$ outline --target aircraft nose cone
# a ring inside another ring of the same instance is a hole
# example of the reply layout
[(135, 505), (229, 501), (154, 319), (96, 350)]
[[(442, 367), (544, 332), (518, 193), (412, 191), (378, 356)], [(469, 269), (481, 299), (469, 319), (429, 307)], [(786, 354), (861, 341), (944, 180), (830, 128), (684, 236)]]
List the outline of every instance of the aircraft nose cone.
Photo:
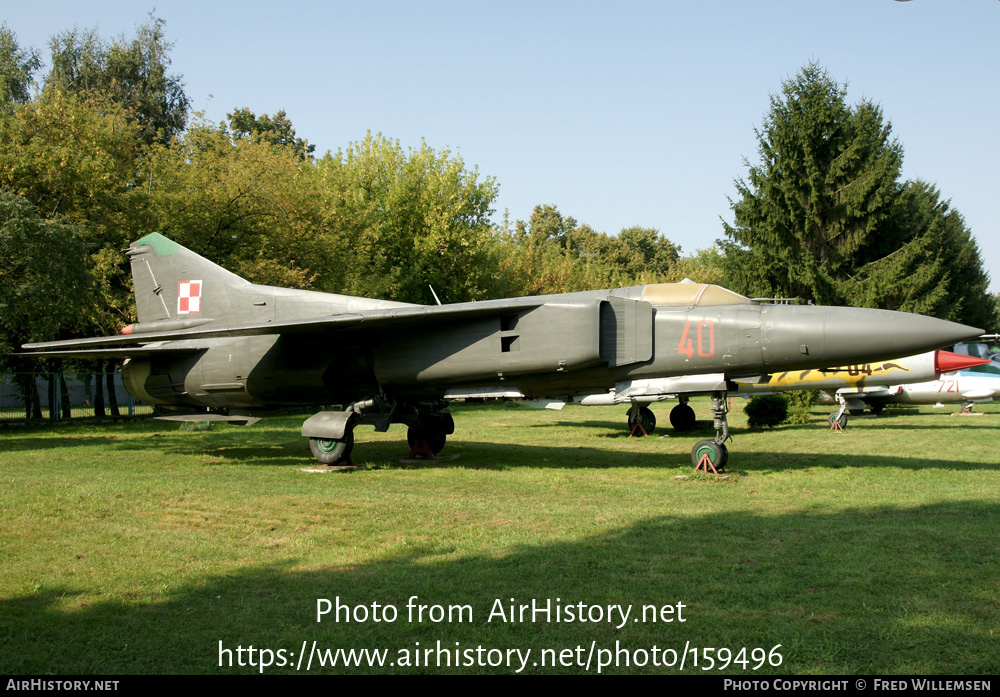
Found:
[(961, 324), (915, 314), (885, 310), (845, 307), (776, 305), (763, 308), (761, 315), (762, 356), (766, 365), (797, 360), (812, 367), (828, 367), (868, 362), (923, 353), (980, 335), (982, 330)]
[(935, 371), (939, 374), (962, 370), (991, 363), (990, 359), (958, 354), (948, 351), (939, 350), (935, 352), (934, 363), (935, 361)]

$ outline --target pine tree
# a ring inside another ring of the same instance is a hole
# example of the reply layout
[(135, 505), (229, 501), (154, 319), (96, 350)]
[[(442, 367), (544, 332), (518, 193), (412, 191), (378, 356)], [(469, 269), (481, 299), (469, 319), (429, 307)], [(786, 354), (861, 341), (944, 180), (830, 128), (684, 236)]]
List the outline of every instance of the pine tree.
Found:
[(781, 95), (771, 96), (771, 107), (762, 127), (756, 131), (760, 163), (748, 167), (748, 178), (735, 181), (740, 198), (730, 202), (734, 215), (734, 225), (725, 224), (723, 268), (734, 289), (755, 296), (799, 297), (822, 304), (864, 306), (915, 312), (983, 327), (996, 326), (997, 314), (987, 290), (989, 284), (976, 243), (961, 217), (932, 185), (919, 181), (900, 182), (903, 152), (879, 106), (866, 99), (853, 108), (846, 103), (846, 87), (836, 83), (814, 62), (783, 83)]
[(849, 280), (857, 268), (880, 257), (893, 243), (885, 238), (899, 188), (902, 149), (877, 105), (865, 100), (853, 109), (846, 102), (846, 88), (836, 84), (818, 64), (810, 64), (782, 85), (782, 96), (771, 95), (771, 108), (761, 129), (755, 130), (761, 164), (749, 167), (748, 179), (736, 181), (740, 200), (730, 202), (735, 215), (735, 225), (726, 225), (726, 271), (739, 290), (755, 295), (800, 297), (824, 304), (844, 304), (843, 283)]

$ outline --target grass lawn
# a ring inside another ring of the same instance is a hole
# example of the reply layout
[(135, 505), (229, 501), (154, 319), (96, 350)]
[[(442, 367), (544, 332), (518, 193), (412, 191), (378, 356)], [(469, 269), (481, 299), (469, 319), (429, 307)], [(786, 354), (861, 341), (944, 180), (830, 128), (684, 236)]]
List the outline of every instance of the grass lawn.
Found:
[[(404, 426), (382, 434), (358, 427), (354, 459), (368, 469), (350, 473), (304, 473), (313, 462), (298, 427), (307, 415), (269, 419), (250, 427), (220, 426), (198, 433), (164, 421), (0, 428), (0, 673), (250, 673), (248, 647), (273, 651), (267, 673), (294, 673), (301, 653), (313, 656), (312, 672), (516, 672), (528, 650), (523, 672), (597, 672), (597, 662), (618, 659), (601, 672), (679, 672), (662, 664), (688, 647), (684, 674), (709, 666), (702, 648), (730, 673), (1000, 673), (1000, 406), (983, 405), (984, 417), (960, 417), (929, 407), (852, 420), (844, 433), (827, 430), (828, 408), (815, 408), (811, 425), (747, 432), (742, 400), (734, 400), (728, 473), (720, 478), (693, 474), (689, 450), (697, 438), (712, 437), (707, 400), (693, 400), (703, 430), (692, 437), (659, 427), (652, 438), (627, 438), (624, 407), (568, 407), (558, 412), (497, 404), (454, 407), (456, 430), (442, 454), (460, 458), (407, 466)], [(602, 621), (512, 621), (510, 607), (533, 602), (603, 613)], [(384, 667), (318, 667), (317, 649), (387, 649)], [(357, 611), (316, 621), (317, 600), (337, 600)], [(451, 621), (432, 621), (430, 606), (454, 607)], [(374, 604), (396, 609), (396, 621), (376, 621)], [(420, 622), (406, 610), (412, 596), (427, 607)], [(673, 402), (653, 406), (663, 426)], [(631, 607), (624, 623), (609, 605)], [(665, 605), (676, 614), (652, 616)]]

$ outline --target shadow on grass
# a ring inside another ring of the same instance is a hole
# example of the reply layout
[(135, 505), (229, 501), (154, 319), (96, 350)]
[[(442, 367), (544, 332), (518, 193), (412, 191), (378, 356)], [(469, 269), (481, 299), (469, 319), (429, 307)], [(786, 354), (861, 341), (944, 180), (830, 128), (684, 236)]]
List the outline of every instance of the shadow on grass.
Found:
[[(152, 449), (188, 455), (200, 454), (217, 459), (216, 464), (240, 461), (248, 465), (276, 465), (303, 466), (313, 463), (307, 441), (299, 435), (300, 422), (286, 426), (274, 424), (264, 427), (217, 426), (212, 430), (179, 434), (180, 429), (171, 427), (135, 429), (135, 424), (124, 426), (119, 434), (103, 431), (98, 435), (81, 426), (75, 433), (44, 433), (38, 437), (5, 437), (0, 440), (0, 453), (8, 452), (104, 446), (110, 451), (132, 452)], [(490, 459), (498, 452), (505, 454), (499, 461), (509, 462), (513, 453), (533, 452), (554, 461), (561, 458), (567, 466), (664, 466), (664, 458), (675, 459), (675, 454), (616, 453), (597, 449), (582, 448), (590, 454), (583, 458), (589, 465), (574, 464), (580, 449), (495, 442), (472, 442), (450, 439), (443, 454), (447, 455), (458, 447), (491, 449)], [(591, 421), (578, 422), (559, 421), (540, 424), (536, 423), (515, 427), (531, 431), (580, 427), (590, 430), (595, 437), (612, 442), (651, 441), (667, 439), (676, 444), (686, 443), (689, 449), (697, 440), (716, 437), (712, 421), (698, 421), (696, 430), (680, 432), (659, 426), (648, 438), (631, 437), (626, 428), (613, 422)], [(365, 442), (367, 427), (360, 427), (356, 432), (355, 458), (396, 461), (409, 453), (404, 431), (398, 430), (398, 441)], [(796, 432), (825, 434), (830, 429), (824, 422), (815, 421), (808, 424), (783, 425), (775, 429), (751, 429), (732, 427), (730, 432), (738, 441), (742, 436)], [(856, 419), (850, 419), (847, 429), (928, 430), (956, 431), (953, 426), (920, 424), (886, 423), (880, 419), (859, 424)], [(739, 444), (729, 443), (732, 454), (739, 452)], [(505, 430), (497, 427), (496, 438), (501, 438)]]
[[(713, 430), (671, 435), (663, 440), (656, 434), (648, 438), (622, 438), (607, 447), (547, 445), (451, 439), (441, 454), (445, 456), (458, 454), (459, 458), (404, 463), (410, 450), (400, 429), (398, 440), (364, 441), (360, 432), (353, 453), (355, 463), (375, 469), (450, 469), (508, 470), (525, 467), (559, 469), (670, 468), (692, 466), (690, 449), (698, 439), (714, 437)], [(201, 457), (204, 465), (276, 466), (301, 468), (316, 465), (306, 441), (293, 429), (275, 429), (238, 432), (236, 427), (229, 427), (224, 431), (186, 434), (182, 437), (156, 437), (120, 439), (104, 436), (69, 438), (13, 440), (15, 449), (32, 450), (101, 445), (106, 446), (109, 458), (122, 457), (138, 460), (143, 453), (153, 452)], [(837, 452), (836, 442), (830, 442), (829, 452), (779, 452), (744, 450), (740, 440), (745, 436), (760, 435), (767, 432), (733, 429), (735, 440), (729, 443), (730, 456), (728, 470), (767, 473), (791, 471), (817, 467), (895, 468), (909, 470), (933, 468), (959, 471), (1000, 469), (1000, 462), (995, 458), (982, 458), (977, 461), (954, 459), (932, 459), (921, 453), (908, 456), (878, 453), (864, 454)], [(813, 424), (780, 429), (812, 429)], [(649, 444), (656, 443), (657, 452), (648, 452)]]
[[(72, 588), (48, 588), (0, 601), (0, 672), (74, 674), (256, 672), (252, 668), (219, 667), (219, 641), (237, 661), (237, 647), (284, 649), (294, 663), (304, 641), (322, 648), (388, 648), (390, 661), (398, 660), (400, 649), (428, 648), (467, 648), (532, 649), (532, 661), (540, 660), (541, 650), (584, 647), (640, 649), (714, 646), (780, 648), (782, 666), (758, 671), (792, 673), (995, 673), (1000, 670), (995, 631), (1000, 619), (996, 580), (1000, 573), (996, 521), (1000, 519), (1000, 503), (939, 503), (910, 509), (884, 507), (836, 512), (800, 511), (775, 516), (744, 512), (650, 519), (620, 530), (572, 541), (523, 546), (502, 557), (478, 554), (458, 556), (447, 540), (427, 542), (404, 555), (346, 568), (295, 568), (296, 560), (274, 566), (252, 566), (191, 582), (171, 590), (162, 602), (135, 602), (121, 596), (87, 605), (76, 601)], [(627, 622), (620, 630), (607, 623), (486, 622), (496, 600), (504, 606), (560, 598), (559, 604), (633, 604), (636, 617), (644, 605), (685, 605), (685, 623)], [(400, 612), (396, 622), (315, 621), (317, 598), (337, 598), (346, 605), (392, 605)], [(409, 623), (405, 606), (412, 595), (424, 604), (472, 606), (472, 623)], [(331, 669), (326, 672), (436, 672), (438, 668)], [(672, 672), (649, 665), (612, 668), (611, 672)], [(514, 672), (507, 668), (454, 667), (447, 672)], [(584, 672), (581, 667), (542, 668), (529, 665), (527, 672)], [(277, 666), (267, 672), (295, 672)]]

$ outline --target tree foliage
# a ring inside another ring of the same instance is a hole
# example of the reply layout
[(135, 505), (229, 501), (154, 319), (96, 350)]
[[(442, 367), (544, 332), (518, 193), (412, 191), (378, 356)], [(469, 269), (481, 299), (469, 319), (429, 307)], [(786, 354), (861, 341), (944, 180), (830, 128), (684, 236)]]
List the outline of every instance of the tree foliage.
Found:
[(498, 189), (494, 178), (480, 178), (477, 169), (468, 170), (462, 158), (446, 149), (438, 151), (425, 144), (406, 151), (399, 142), (369, 133), (365, 139), (317, 160), (314, 171), (319, 191), (325, 253), (315, 282), (319, 289), (415, 302), (434, 303), (428, 285), (432, 285), (445, 303), (491, 297), (497, 285), (498, 250), (489, 218)]
[(850, 297), (859, 305), (897, 309), (961, 321), (980, 327), (996, 327), (997, 313), (989, 299), (989, 278), (984, 269), (978, 246), (962, 217), (947, 201), (943, 201), (935, 186), (919, 180), (904, 183), (897, 200), (893, 223), (898, 229), (896, 236), (908, 240), (902, 246), (863, 268), (845, 286)]
[(311, 159), (316, 146), (305, 140), (297, 137), (294, 129), (284, 110), (278, 110), (273, 118), (266, 113), (259, 117), (250, 110), (244, 107), (227, 114), (229, 121), (229, 126), (235, 138), (246, 138), (257, 141), (262, 141), (280, 147), (287, 147), (292, 149), (298, 159), (302, 160)]
[(4, 23), (0, 28), (0, 109), (6, 110), (15, 104), (22, 104), (29, 101), (35, 72), (41, 68), (41, 57), (36, 49), (25, 49), (20, 46), (13, 31)]
[(186, 133), (167, 144), (153, 146), (143, 165), (143, 179), (148, 192), (146, 228), (154, 229), (252, 281), (272, 285), (307, 287), (311, 283), (318, 223), (317, 194), (312, 181), (290, 148), (275, 148), (270, 143), (242, 138), (233, 139), (224, 127), (200, 120), (193, 122)]
[(143, 209), (142, 190), (136, 187), (137, 166), (140, 145), (136, 125), (127, 118), (122, 107), (98, 96), (82, 99), (49, 87), (39, 97), (0, 117), (0, 185), (29, 200), (43, 218), (63, 220), (78, 227), (88, 242), (91, 255), (88, 266), (92, 268), (96, 283), (95, 302), (88, 314), (90, 331), (113, 332), (129, 319), (130, 307), (128, 267), (122, 251), (138, 230), (137, 217)]
[(0, 188), (0, 284), (0, 368), (8, 366), (23, 369), (27, 367), (23, 358), (11, 365), (12, 355), (23, 342), (56, 339), (70, 329), (83, 327), (83, 308), (90, 303), (92, 296), (85, 241), (78, 228), (64, 221), (40, 216), (30, 201), (7, 188)]
[(739, 198), (731, 202), (736, 224), (724, 228), (733, 243), (726, 245), (726, 271), (742, 290), (754, 295), (802, 296), (822, 304), (845, 304), (843, 285), (860, 266), (878, 259), (899, 246), (885, 237), (896, 197), (903, 152), (877, 105), (865, 100), (854, 109), (846, 104), (846, 89), (835, 83), (820, 66), (811, 63), (782, 85), (782, 96), (772, 95), (770, 110), (757, 134), (760, 164), (749, 166), (748, 178), (736, 181)]
[(512, 232), (503, 227), (500, 236), (506, 249), (503, 271), (508, 283), (530, 295), (680, 280), (680, 248), (657, 230), (635, 226), (621, 230), (617, 236), (596, 231), (588, 225), (579, 223), (571, 216), (563, 215), (555, 205), (537, 205), (528, 221), (517, 221)]
[(759, 164), (749, 165), (747, 178), (735, 181), (739, 198), (730, 201), (735, 224), (725, 224), (723, 271), (737, 291), (757, 296), (794, 296), (830, 305), (856, 305), (925, 313), (952, 320), (983, 324), (993, 322), (993, 313), (984, 311), (988, 281), (975, 243), (963, 221), (933, 187), (922, 182), (900, 182), (903, 148), (893, 136), (879, 106), (865, 99), (853, 108), (846, 103), (846, 87), (835, 83), (821, 67), (813, 62), (783, 84), (781, 94), (771, 96), (770, 110), (757, 134)]
[(189, 102), (180, 76), (168, 73), (170, 63), (169, 52), (173, 45), (165, 40), (165, 21), (150, 14), (146, 22), (137, 28), (135, 37), (129, 40), (121, 36), (109, 42), (101, 38), (94, 29), (84, 30), (74, 29), (62, 32), (50, 41), (52, 66), (46, 82), (48, 86), (83, 96), (103, 95), (127, 108), (129, 114), (139, 125), (140, 138), (144, 144), (167, 143), (172, 136), (181, 132), (185, 126)]
[(820, 392), (819, 390), (794, 390), (782, 394), (785, 396), (788, 406), (788, 416), (783, 422), (792, 425), (798, 425), (810, 423), (811, 418), (811, 407), (818, 399)]
[(747, 416), (749, 428), (772, 428), (787, 420), (789, 412), (789, 402), (785, 394), (756, 395), (750, 399), (744, 410)]

